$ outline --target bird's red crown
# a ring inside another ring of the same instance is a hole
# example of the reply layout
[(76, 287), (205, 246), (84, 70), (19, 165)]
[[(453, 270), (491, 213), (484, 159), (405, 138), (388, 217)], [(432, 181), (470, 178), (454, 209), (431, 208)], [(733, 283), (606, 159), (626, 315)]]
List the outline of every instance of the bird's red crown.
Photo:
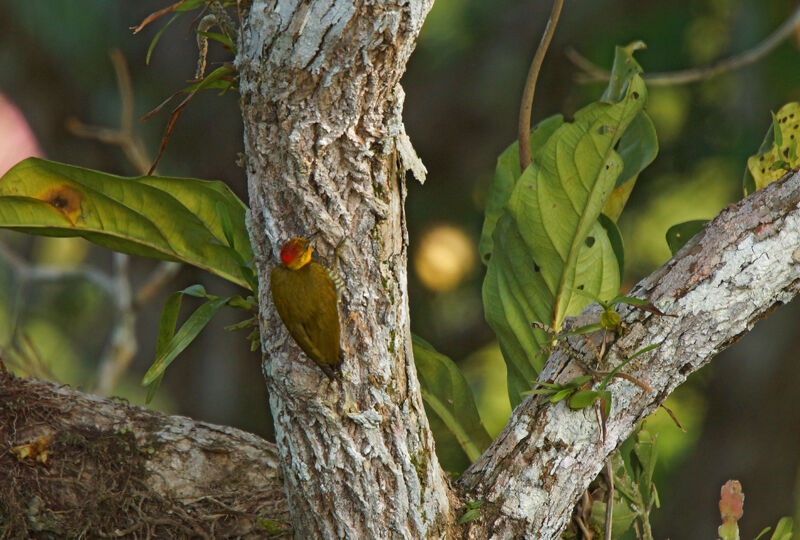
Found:
[(292, 238), (284, 244), (281, 250), (280, 257), (284, 265), (291, 268), (298, 268), (304, 265), (310, 257), (310, 248), (308, 240), (301, 238)]

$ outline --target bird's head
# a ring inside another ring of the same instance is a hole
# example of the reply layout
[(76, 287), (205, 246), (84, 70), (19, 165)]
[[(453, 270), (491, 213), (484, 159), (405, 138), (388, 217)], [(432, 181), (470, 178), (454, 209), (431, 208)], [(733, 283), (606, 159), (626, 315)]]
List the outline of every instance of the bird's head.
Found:
[(280, 255), (283, 264), (287, 267), (293, 270), (298, 270), (307, 264), (311, 259), (312, 251), (312, 247), (308, 240), (303, 238), (292, 238), (284, 244), (281, 250)]

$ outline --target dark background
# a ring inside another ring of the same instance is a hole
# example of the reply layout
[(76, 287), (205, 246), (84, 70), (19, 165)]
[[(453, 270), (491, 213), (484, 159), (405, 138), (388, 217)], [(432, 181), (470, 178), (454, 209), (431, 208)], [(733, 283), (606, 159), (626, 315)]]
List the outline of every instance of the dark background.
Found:
[[(504, 366), (490, 329), (483, 321), (480, 290), (484, 270), (475, 253), (485, 199), (496, 156), (514, 139), (522, 84), (551, 6), (547, 1), (436, 0), (404, 78), (406, 127), (430, 174), (424, 187), (409, 177), (410, 289), (413, 328), (461, 365), (473, 383), (484, 420), (494, 435), (508, 415)], [(795, 514), (800, 424), (795, 395), (800, 376), (797, 358), (800, 310), (795, 303), (776, 312), (676, 392), (669, 403), (689, 433), (683, 434), (659, 411), (648, 424), (661, 431), (658, 482), (662, 508), (653, 512), (656, 538), (710, 538), (717, 532), (719, 488), (728, 477), (741, 480), (746, 496), (742, 535), (749, 539), (782, 516)], [(91, 125), (118, 126), (120, 98), (108, 50), (118, 47), (130, 65), (138, 119), (191, 79), (197, 55), (187, 15), (166, 30), (146, 66), (146, 51), (162, 20), (133, 37), (129, 28), (168, 2), (135, 2), (30, 0), (26, 2), (0, 2), (0, 92), (21, 109), (47, 158), (126, 175), (137, 174), (120, 149), (72, 135), (65, 126), (71, 116)], [(655, 163), (642, 174), (620, 222), (626, 245), (625, 290), (670, 257), (663, 237), (668, 226), (688, 219), (709, 218), (741, 195), (741, 178), (747, 157), (755, 152), (769, 123), (769, 111), (800, 98), (799, 31), (757, 64), (707, 81), (684, 86), (651, 88), (648, 109), (657, 126), (661, 148)], [(645, 71), (667, 71), (704, 64), (755, 45), (790, 15), (796, 3), (786, 0), (700, 0), (677, 2), (585, 0), (567, 3), (536, 91), (534, 122), (559, 111), (568, 117), (602, 92), (602, 85), (580, 85), (564, 51), (570, 46), (605, 68), (609, 66), (614, 46), (641, 39), (649, 48), (636, 54)], [(60, 381), (90, 389), (114, 321), (113, 302), (95, 286), (75, 280), (22, 283), (9, 264), (0, 264), (0, 344), (5, 358), (16, 353), (21, 332), (35, 344), (38, 358)], [(155, 405), (162, 410), (244, 428), (269, 438), (273, 436), (257, 354), (250, 353), (243, 333), (227, 333), (222, 328), (241, 319), (238, 313), (223, 311), (168, 371)], [(241, 197), (246, 198), (244, 173), (235, 164), (243, 130), (235, 95), (199, 94), (181, 117), (159, 168), (161, 174), (225, 180)], [(137, 328), (139, 354), (116, 393), (140, 405), (145, 397), (137, 382), (152, 361), (159, 312), (168, 293), (198, 282), (217, 295), (237, 294), (236, 287), (186, 266), (141, 315)], [(88, 264), (110, 272), (111, 254), (75, 241), (33, 239), (14, 233), (2, 233), (1, 242), (34, 263), (63, 266)], [(156, 152), (168, 115), (164, 112), (134, 127), (152, 157)], [(133, 283), (140, 283), (156, 263), (132, 259)], [(210, 70), (231, 57), (212, 45)]]

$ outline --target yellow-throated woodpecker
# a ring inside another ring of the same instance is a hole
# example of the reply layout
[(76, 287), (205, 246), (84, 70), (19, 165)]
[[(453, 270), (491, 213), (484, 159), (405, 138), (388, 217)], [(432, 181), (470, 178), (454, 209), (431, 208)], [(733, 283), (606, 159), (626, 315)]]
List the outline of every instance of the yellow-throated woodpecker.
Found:
[(282, 263), (273, 269), (270, 280), (272, 297), (278, 313), (294, 340), (300, 347), (325, 373), (328, 377), (333, 378), (343, 359), (340, 343), (340, 326), (338, 310), (338, 288), (333, 278), (334, 274), (318, 263), (312, 260), (312, 247), (308, 240), (301, 238), (291, 238), (282, 248), (280, 255)]

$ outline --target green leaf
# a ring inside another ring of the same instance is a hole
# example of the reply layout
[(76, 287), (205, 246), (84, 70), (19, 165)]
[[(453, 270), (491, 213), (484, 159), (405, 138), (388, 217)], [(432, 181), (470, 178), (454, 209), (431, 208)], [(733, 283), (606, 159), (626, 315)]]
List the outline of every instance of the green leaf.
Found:
[[(507, 365), (508, 389), (512, 407), (517, 404), (536, 378), (545, 360), (540, 351), (553, 340), (542, 329), (530, 327), (535, 320), (559, 331), (565, 316), (578, 314), (590, 301), (576, 291), (583, 291), (594, 297), (609, 298), (618, 292), (623, 259), (621, 238), (615, 226), (601, 224), (601, 212), (626, 166), (615, 149), (628, 128), (636, 121), (637, 129), (649, 133), (650, 120), (641, 116), (647, 95), (638, 67), (629, 55), (639, 44), (634, 44), (626, 49), (618, 49), (611, 83), (601, 102), (591, 104), (576, 113), (574, 123), (554, 122), (543, 144), (534, 147), (532, 164), (520, 176), (513, 145), (498, 159), (498, 169), (490, 193), (483, 233), (481, 254), (488, 267), (483, 287), (483, 300), (486, 319), (496, 334)], [(625, 149), (631, 163), (627, 173), (635, 176), (654, 154), (654, 147), (637, 148), (634, 139), (626, 139)]]
[[(484, 222), (479, 245), (482, 262), (488, 263), (493, 250), (493, 240), (492, 236), (498, 219), (503, 214), (505, 206), (516, 182), (520, 176), (519, 149), (518, 142), (514, 142), (498, 157), (495, 175), (490, 187), (486, 206)], [(549, 138), (564, 122), (562, 114), (556, 114), (541, 121), (531, 132), (530, 144), (532, 156), (536, 156)]]
[(607, 235), (614, 254), (617, 261), (619, 274), (620, 276), (624, 276), (624, 265), (625, 261), (624, 256), (624, 248), (623, 239), (620, 231), (615, 222), (605, 215), (601, 213), (598, 219), (598, 221), (605, 231)]
[(150, 59), (155, 46), (165, 31), (182, 13), (175, 13), (161, 29), (157, 33), (152, 40), (148, 48), (146, 55), (146, 65), (149, 65)]
[(570, 398), (568, 402), (569, 407), (574, 410), (577, 410), (585, 408), (593, 404), (600, 396), (599, 392), (591, 390), (581, 390), (574, 393)]
[(472, 509), (464, 513), (458, 521), (457, 524), (460, 525), (466, 523), (475, 519), (480, 516), (480, 509)]
[[(251, 290), (252, 284), (241, 268), (239, 261), (252, 261), (253, 255), (245, 225), (245, 206), (224, 183), (193, 179), (151, 176), (128, 178), (36, 158), (29, 158), (19, 163), (0, 178), (0, 227), (46, 236), (79, 236), (99, 245), (125, 253), (164, 260), (179, 261), (196, 266)], [(217, 209), (219, 204), (225, 208), (230, 219), (234, 247), (229, 247)]]
[(623, 47), (619, 46), (615, 47), (615, 55), (610, 76), (608, 85), (601, 97), (600, 101), (606, 103), (616, 103), (624, 99), (630, 82), (635, 75), (642, 73), (642, 69), (633, 56), (634, 51), (646, 49), (646, 45), (641, 41), (635, 41)]
[(190, 11), (198, 8), (202, 6), (207, 3), (210, 3), (211, 0), (188, 0), (175, 9), (181, 12)]
[(782, 517), (776, 526), (772, 536), (771, 535), (771, 540), (791, 540), (793, 537), (793, 519), (789, 517)]
[[(637, 514), (633, 509), (629, 503), (615, 493), (613, 504), (613, 519), (612, 524), (611, 539), (617, 539), (630, 529)], [(595, 501), (591, 507), (590, 523), (599, 530), (604, 530), (606, 507), (606, 502)]]
[(770, 114), (771, 114), (773, 130), (774, 138), (775, 145), (782, 146), (783, 142), (782, 132), (779, 120), (775, 113), (771, 111)]
[(674, 225), (668, 229), (666, 236), (666, 240), (673, 256), (675, 255), (691, 237), (703, 230), (708, 222), (708, 220), (694, 220)]
[(205, 77), (202, 81), (192, 84), (182, 89), (183, 92), (188, 93), (195, 92), (204, 89), (218, 88), (223, 89), (227, 89), (235, 86), (233, 82), (222, 78), (233, 75), (236, 73), (232, 67), (225, 65), (217, 68), (207, 75)]
[(557, 392), (549, 399), (550, 403), (556, 403), (562, 400), (570, 395), (574, 390), (570, 388), (564, 388)]
[(659, 149), (656, 131), (652, 121), (645, 112), (641, 111), (634, 119), (628, 127), (619, 142), (618, 151), (624, 163), (624, 167), (617, 180), (615, 187), (603, 209), (603, 214), (616, 223), (634, 187), (639, 175), (656, 157)]
[(743, 181), (746, 195), (775, 181), (782, 177), (787, 170), (796, 169), (800, 164), (800, 158), (797, 154), (797, 142), (800, 138), (800, 102), (790, 102), (780, 108), (777, 114), (772, 113), (772, 123), (756, 155), (751, 156), (747, 161), (747, 169)]
[(636, 477), (635, 479), (638, 484), (640, 493), (645, 506), (649, 508), (653, 500), (653, 476), (658, 453), (657, 444), (658, 433), (650, 434), (647, 430), (641, 429), (637, 435), (637, 441), (633, 448), (632, 457), (635, 458), (636, 466)]
[(235, 54), (236, 52), (236, 48), (232, 41), (230, 37), (225, 34), (213, 32), (206, 32), (198, 31), (197, 34), (213, 40), (219, 42), (230, 50)]
[[(174, 333), (181, 305), (183, 295), (190, 290), (194, 292), (201, 288), (205, 292), (201, 285), (193, 285), (183, 290), (170, 295), (164, 305), (159, 325), (156, 346), (156, 358), (162, 357)], [(163, 378), (163, 372), (157, 376), (149, 386), (145, 402), (148, 404), (152, 401), (159, 388)]]
[(547, 142), (539, 162), (535, 162), (522, 174), (509, 200), (508, 209), (525, 243), (530, 257), (514, 263), (526, 265), (532, 259), (539, 265), (552, 302), (551, 316), (545, 322), (555, 329), (560, 329), (565, 315), (578, 313), (586, 304), (586, 300), (574, 294), (574, 289), (579, 288), (602, 298), (615, 294), (619, 287), (619, 268), (606, 233), (597, 220), (622, 168), (622, 162), (614, 147), (627, 126), (641, 109), (646, 96), (646, 90), (640, 77), (636, 74), (629, 85), (626, 99), (616, 104), (594, 103), (576, 113), (574, 123), (562, 125)]
[[(143, 386), (149, 385), (162, 376), (165, 370), (171, 363), (195, 338), (222, 306), (227, 303), (228, 298), (214, 298), (201, 305), (186, 321), (162, 348), (155, 361), (145, 375), (142, 381)], [(159, 331), (159, 340), (161, 337), (162, 327)]]
[(485, 448), (492, 442), (482, 422), (469, 385), (457, 366), (447, 357), (439, 353), (428, 343), (417, 335), (412, 335), (413, 352), (423, 399), (427, 414), (436, 442), (436, 451), (442, 467), (449, 471), (459, 473), (479, 457)]

